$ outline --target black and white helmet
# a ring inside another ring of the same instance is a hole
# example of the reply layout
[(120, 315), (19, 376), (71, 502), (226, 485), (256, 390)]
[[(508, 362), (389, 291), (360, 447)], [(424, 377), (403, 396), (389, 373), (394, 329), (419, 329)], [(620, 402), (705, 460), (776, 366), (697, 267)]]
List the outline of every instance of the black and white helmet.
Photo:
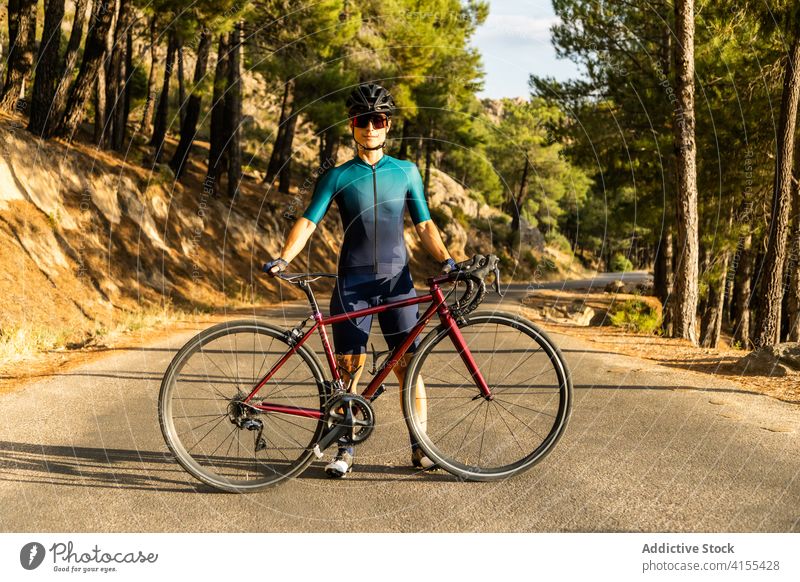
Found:
[(387, 89), (375, 83), (366, 83), (360, 85), (353, 90), (349, 96), (346, 103), (348, 110), (350, 116), (373, 112), (384, 113), (390, 118), (396, 106), (393, 99)]

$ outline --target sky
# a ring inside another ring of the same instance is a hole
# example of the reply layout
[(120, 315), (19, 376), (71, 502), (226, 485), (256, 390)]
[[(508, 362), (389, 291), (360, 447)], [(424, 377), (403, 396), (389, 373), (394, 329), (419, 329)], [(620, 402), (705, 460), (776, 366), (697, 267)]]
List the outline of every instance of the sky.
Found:
[(533, 73), (542, 76), (552, 76), (559, 80), (579, 77), (579, 72), (575, 64), (568, 60), (556, 58), (555, 51), (550, 42), (550, 27), (557, 22), (550, 0), (489, 0), (490, 10), (486, 22), (477, 29), (471, 44), (480, 50), (485, 70), (484, 90), (478, 93), (479, 98), (524, 97), (529, 97), (528, 78)]

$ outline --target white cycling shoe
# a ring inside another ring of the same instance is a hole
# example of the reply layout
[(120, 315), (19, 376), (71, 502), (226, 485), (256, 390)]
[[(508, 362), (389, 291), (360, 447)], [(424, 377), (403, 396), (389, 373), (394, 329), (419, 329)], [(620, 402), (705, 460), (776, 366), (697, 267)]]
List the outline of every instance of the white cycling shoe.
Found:
[(421, 448), (415, 447), (412, 450), (412, 464), (415, 468), (419, 468), (423, 470), (429, 470), (438, 469), (438, 466), (423, 452)]
[(348, 473), (352, 471), (353, 461), (353, 455), (348, 449), (340, 449), (334, 460), (325, 467), (325, 471), (328, 476), (332, 478), (342, 478)]

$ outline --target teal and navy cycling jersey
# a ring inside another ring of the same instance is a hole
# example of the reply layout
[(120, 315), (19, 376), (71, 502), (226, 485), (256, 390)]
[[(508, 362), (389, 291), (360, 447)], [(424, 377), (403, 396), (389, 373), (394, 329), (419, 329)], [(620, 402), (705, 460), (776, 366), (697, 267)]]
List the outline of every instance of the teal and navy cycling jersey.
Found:
[(373, 167), (358, 156), (339, 166), (331, 169), (321, 176), (317, 183), (310, 203), (303, 216), (316, 224), (321, 220), (334, 200), (338, 204), (344, 230), (344, 234), (339, 263), (339, 272), (396, 275), (409, 262), (403, 232), (404, 211), (407, 206), (414, 225), (430, 219), (430, 213), (423, 191), (423, 183), (418, 169), (413, 162), (397, 159), (385, 154)]

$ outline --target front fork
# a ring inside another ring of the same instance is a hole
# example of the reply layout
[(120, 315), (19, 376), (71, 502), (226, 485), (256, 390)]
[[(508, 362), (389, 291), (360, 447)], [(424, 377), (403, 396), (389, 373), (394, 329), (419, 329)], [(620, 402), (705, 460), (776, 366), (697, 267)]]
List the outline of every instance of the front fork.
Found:
[(441, 297), (441, 301), (438, 311), (442, 324), (448, 329), (448, 334), (466, 367), (480, 391), (482, 397), (490, 401), (494, 399), (494, 396), (482, 375), (462, 335), (456, 319), (450, 311), (442, 295), (441, 289), (437, 287), (434, 291), (434, 296)]

